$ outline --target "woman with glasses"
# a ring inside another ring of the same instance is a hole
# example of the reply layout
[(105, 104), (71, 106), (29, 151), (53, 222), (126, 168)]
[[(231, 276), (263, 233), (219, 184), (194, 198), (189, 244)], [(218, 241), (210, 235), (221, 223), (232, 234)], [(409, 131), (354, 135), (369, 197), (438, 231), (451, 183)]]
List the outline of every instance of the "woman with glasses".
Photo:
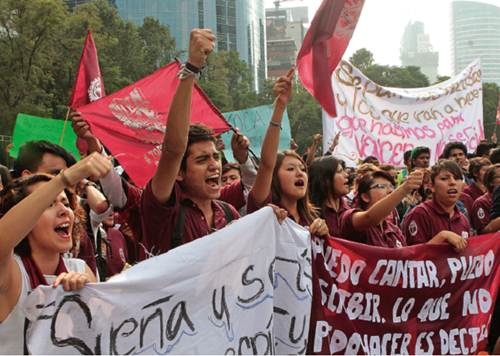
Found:
[(463, 186), (463, 180), (462, 171), (456, 162), (449, 160), (441, 160), (432, 167), (431, 172), (431, 179), (432, 199), (418, 205), (407, 214), (403, 222), (403, 229), (408, 245), (413, 245), (421, 243), (432, 243), (449, 242), (459, 251), (465, 248), (467, 244), (467, 238), (472, 235), (470, 225), (468, 219), (457, 207), (457, 202), (460, 198)]
[(406, 181), (396, 189), (394, 187), (395, 183), (393, 177), (386, 172), (382, 171), (378, 171), (363, 176), (359, 181), (357, 193), (357, 207), (346, 211), (341, 217), (340, 222), (340, 236), (344, 238), (358, 242), (376, 246), (394, 248), (406, 246), (406, 242), (404, 236), (398, 226), (394, 224), (392, 214), (396, 206), (410, 193), (421, 186), (422, 182), (422, 173), (418, 171), (414, 171), (407, 177)]

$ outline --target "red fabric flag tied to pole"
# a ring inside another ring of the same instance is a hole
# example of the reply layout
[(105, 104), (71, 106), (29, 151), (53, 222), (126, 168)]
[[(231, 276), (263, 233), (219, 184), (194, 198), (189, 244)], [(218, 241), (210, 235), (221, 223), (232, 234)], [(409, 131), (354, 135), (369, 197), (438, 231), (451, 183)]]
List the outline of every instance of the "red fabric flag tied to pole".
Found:
[(341, 59), (349, 43), (360, 15), (365, 0), (324, 0), (313, 19), (297, 58), (297, 65), (299, 77), (304, 86), (330, 116), (336, 116), (336, 112), (331, 81), (331, 75)]
[[(116, 92), (88, 105), (79, 108), (81, 115), (89, 124), (93, 132), (120, 162), (127, 173), (138, 186), (143, 187), (153, 175), (156, 169), (161, 153), (161, 146), (163, 141), (169, 109), (179, 81), (176, 75), (181, 65), (177, 62), (172, 62), (150, 75)], [(210, 101), (199, 87), (195, 85), (192, 95), (190, 123), (200, 123), (212, 128), (217, 133), (222, 133), (227, 131), (231, 128), (220, 112)]]
[[(100, 70), (96, 47), (90, 30), (88, 30), (79, 64), (78, 71), (74, 84), (70, 100), (69, 107), (74, 109), (99, 99), (105, 95), (104, 84)], [(88, 149), (86, 141), (82, 140), (81, 138), (77, 138), (76, 144), (80, 152), (86, 152)]]
[(74, 109), (99, 99), (105, 96), (104, 84), (102, 78), (97, 55), (97, 51), (90, 31), (89, 29), (85, 42), (83, 51), (81, 56), (77, 75), (74, 84), (69, 106)]

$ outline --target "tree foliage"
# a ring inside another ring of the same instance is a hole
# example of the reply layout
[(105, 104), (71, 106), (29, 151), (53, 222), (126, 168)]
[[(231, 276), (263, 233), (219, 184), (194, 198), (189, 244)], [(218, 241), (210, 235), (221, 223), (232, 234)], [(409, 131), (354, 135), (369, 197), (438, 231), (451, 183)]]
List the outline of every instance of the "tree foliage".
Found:
[(483, 101), (483, 121), (485, 132), (485, 138), (489, 139), (494, 131), (496, 130), (496, 114), (499, 97), (499, 88), (497, 84), (493, 83), (484, 83), (482, 87)]
[(121, 19), (116, 9), (105, 0), (97, 0), (79, 6), (71, 13), (62, 0), (5, 0), (0, 2), (0, 83), (0, 134), (11, 134), (15, 117), (19, 111), (36, 115), (60, 118), (64, 116), (79, 62), (87, 30), (91, 29), (96, 45), (107, 94), (113, 92), (147, 75), (172, 60), (177, 54), (174, 40), (168, 28), (152, 18), (145, 18), (143, 25), (139, 27), (128, 21)]
[(253, 80), (251, 71), (248, 65), (238, 58), (237, 52), (231, 51), (219, 51), (221, 52), (211, 54), (208, 59), (208, 64), (199, 83), (202, 88), (217, 107), (223, 112), (234, 111), (259, 105), (261, 102), (258, 95), (253, 89)]

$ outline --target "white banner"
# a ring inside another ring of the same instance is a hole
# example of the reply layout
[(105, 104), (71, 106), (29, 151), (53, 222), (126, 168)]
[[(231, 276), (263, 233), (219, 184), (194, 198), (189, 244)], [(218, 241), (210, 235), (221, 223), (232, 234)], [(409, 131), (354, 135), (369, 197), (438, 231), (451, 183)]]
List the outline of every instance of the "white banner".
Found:
[(324, 149), (327, 150), (339, 129), (341, 133), (339, 144), (333, 153), (350, 165), (356, 164), (358, 160), (370, 156), (376, 156), (382, 163), (398, 166), (404, 166), (403, 158), (404, 152), (418, 146), (428, 146), (431, 151), (431, 163), (436, 161), (446, 144), (451, 141), (459, 141), (464, 143), (469, 151), (473, 151), (484, 137), (482, 101), (481, 68), (477, 59), (458, 75), (442, 83), (426, 88), (408, 89), (383, 87), (373, 82), (348, 62), (342, 61), (332, 75), (332, 81), (338, 117), (333, 118), (323, 111), (323, 125)]
[(290, 220), (279, 225), (271, 209), (267, 208), (245, 217), (217, 232), (177, 248), (163, 255), (144, 261), (105, 283), (91, 284), (76, 292), (66, 293), (61, 288), (39, 287), (29, 297), (25, 308), (31, 319), (27, 333), (28, 347), (32, 354), (129, 354), (290, 354), (305, 353), (308, 333), (312, 291), (311, 286), (311, 260), (310, 239), (307, 231)]

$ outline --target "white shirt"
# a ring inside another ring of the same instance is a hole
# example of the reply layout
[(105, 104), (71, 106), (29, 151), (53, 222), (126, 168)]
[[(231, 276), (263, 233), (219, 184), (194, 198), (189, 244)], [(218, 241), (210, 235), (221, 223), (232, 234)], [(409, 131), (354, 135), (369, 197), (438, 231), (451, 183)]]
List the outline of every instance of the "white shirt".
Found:
[[(20, 296), (14, 308), (3, 322), (0, 323), (0, 354), (24, 354), (24, 327), (26, 316), (21, 307), (22, 303), (24, 303), (28, 295), (32, 290), (28, 274), (20, 257), (16, 255), (14, 255), (15, 260), (17, 263), (21, 272), (22, 283)], [(81, 273), (85, 272), (86, 263), (82, 260), (74, 258), (63, 258), (63, 260), (67, 270)], [(43, 275), (49, 284), (55, 281), (56, 276), (50, 275)]]

